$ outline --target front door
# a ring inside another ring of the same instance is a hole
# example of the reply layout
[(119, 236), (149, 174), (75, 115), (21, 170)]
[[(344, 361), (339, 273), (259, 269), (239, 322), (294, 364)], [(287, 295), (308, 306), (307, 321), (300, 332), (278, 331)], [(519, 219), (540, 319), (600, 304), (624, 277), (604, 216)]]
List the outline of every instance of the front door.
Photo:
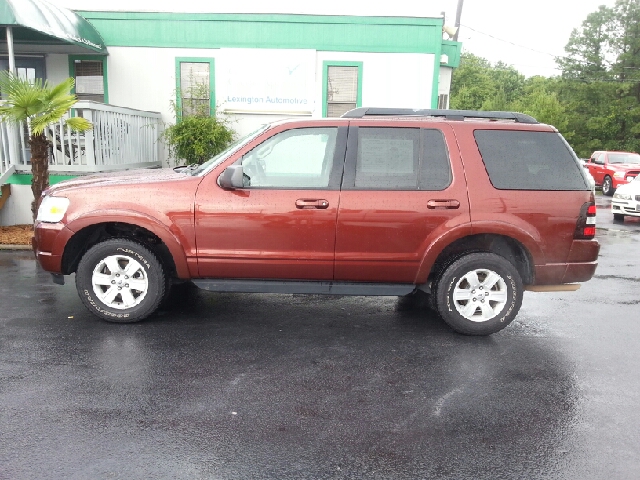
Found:
[(346, 143), (346, 128), (318, 126), (306, 128), (288, 129), (283, 127), (236, 161), (242, 165), (245, 176), (245, 188), (224, 191), (217, 183), (218, 172), (207, 175), (198, 189), (196, 201), (196, 235), (199, 276), (205, 278), (231, 278), (329, 280), (333, 279), (336, 221), (340, 197), (340, 188)]

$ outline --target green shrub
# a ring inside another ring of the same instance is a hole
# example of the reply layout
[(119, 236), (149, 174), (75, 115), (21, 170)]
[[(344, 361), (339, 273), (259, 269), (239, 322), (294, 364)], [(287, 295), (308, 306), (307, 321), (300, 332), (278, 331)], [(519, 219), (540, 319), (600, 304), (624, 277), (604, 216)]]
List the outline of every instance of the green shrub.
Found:
[[(228, 121), (217, 118), (211, 115), (209, 105), (210, 92), (208, 86), (197, 82), (191, 76), (190, 87), (186, 91), (186, 98), (182, 99), (183, 106), (171, 100), (171, 106), (177, 118), (177, 123), (164, 128), (163, 137), (168, 146), (170, 155), (180, 164), (201, 164), (222, 151), (234, 141), (235, 131), (228, 125)], [(181, 92), (179, 90), (175, 92), (177, 98), (182, 98)]]
[(175, 159), (188, 165), (195, 164), (201, 164), (222, 151), (234, 140), (235, 132), (224, 122), (214, 117), (193, 115), (184, 117), (177, 123), (166, 128), (163, 134), (171, 154)]

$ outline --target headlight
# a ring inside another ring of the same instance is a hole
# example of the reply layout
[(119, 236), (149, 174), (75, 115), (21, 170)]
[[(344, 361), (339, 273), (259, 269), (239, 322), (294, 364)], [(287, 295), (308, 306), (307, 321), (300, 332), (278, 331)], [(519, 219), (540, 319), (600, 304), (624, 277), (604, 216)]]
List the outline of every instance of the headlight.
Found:
[(617, 173), (616, 171), (613, 175), (614, 178), (624, 178), (625, 176), (625, 172), (619, 171)]
[(68, 199), (63, 197), (59, 197), (45, 196), (42, 201), (38, 210), (37, 221), (56, 223), (61, 221), (65, 214), (70, 203)]
[(631, 200), (632, 196), (628, 194), (618, 193), (616, 192), (613, 197), (617, 199), (626, 200)]

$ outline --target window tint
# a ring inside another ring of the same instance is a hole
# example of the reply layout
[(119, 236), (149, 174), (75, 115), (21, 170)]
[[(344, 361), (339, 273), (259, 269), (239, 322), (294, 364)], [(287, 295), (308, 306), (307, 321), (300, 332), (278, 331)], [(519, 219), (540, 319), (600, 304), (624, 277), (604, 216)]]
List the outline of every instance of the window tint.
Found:
[(474, 134), (491, 182), (496, 189), (515, 190), (581, 190), (588, 189), (577, 162), (568, 146), (559, 134), (552, 132), (537, 132), (494, 130), (476, 130)]
[(328, 188), (335, 149), (337, 134), (337, 128), (307, 128), (289, 130), (272, 136), (246, 154), (242, 159), (243, 170), (248, 187), (291, 188)]
[(451, 173), (448, 157), (442, 133), (438, 130), (427, 130), (403, 128), (362, 127), (358, 128), (358, 148), (356, 164), (355, 189), (408, 190), (443, 190), (451, 183)]

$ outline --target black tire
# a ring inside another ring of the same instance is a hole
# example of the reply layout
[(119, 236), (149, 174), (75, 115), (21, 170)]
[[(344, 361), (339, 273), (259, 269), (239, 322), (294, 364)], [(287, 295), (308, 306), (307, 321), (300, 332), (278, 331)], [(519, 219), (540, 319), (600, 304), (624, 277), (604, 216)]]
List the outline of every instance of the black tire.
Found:
[[(100, 243), (90, 248), (81, 258), (76, 274), (76, 287), (81, 300), (90, 312), (107, 321), (118, 323), (133, 323), (142, 320), (153, 313), (158, 308), (165, 294), (165, 275), (162, 265), (152, 252), (138, 243), (125, 239), (111, 239)], [(94, 274), (101, 277), (104, 284), (94, 284)], [(139, 283), (140, 289), (130, 287), (127, 281)], [(109, 267), (105, 261), (117, 263), (116, 267)], [(99, 293), (108, 295), (101, 299)], [(128, 272), (127, 267), (136, 269)], [(128, 301), (132, 306), (125, 306)], [(107, 299), (114, 294), (112, 300)]]
[(609, 196), (613, 195), (615, 190), (613, 186), (612, 180), (610, 176), (605, 176), (602, 185), (602, 191), (603, 195)]
[(616, 222), (624, 222), (624, 215), (622, 214), (614, 213), (613, 216), (613, 221)]
[[(498, 332), (510, 324), (517, 314), (521, 306), (523, 294), (523, 287), (521, 277), (513, 265), (503, 257), (492, 253), (470, 253), (459, 258), (448, 266), (435, 282), (435, 299), (438, 313), (449, 326), (457, 332), (468, 335), (488, 335)], [(466, 276), (476, 271), (476, 276), (480, 283), (474, 287)], [(454, 293), (466, 295), (468, 290), (469, 300), (454, 299)], [(461, 311), (468, 305), (470, 309), (477, 303), (476, 308), (465, 316)], [(491, 272), (497, 274), (498, 278), (488, 276)], [(492, 279), (496, 280), (493, 284)]]

